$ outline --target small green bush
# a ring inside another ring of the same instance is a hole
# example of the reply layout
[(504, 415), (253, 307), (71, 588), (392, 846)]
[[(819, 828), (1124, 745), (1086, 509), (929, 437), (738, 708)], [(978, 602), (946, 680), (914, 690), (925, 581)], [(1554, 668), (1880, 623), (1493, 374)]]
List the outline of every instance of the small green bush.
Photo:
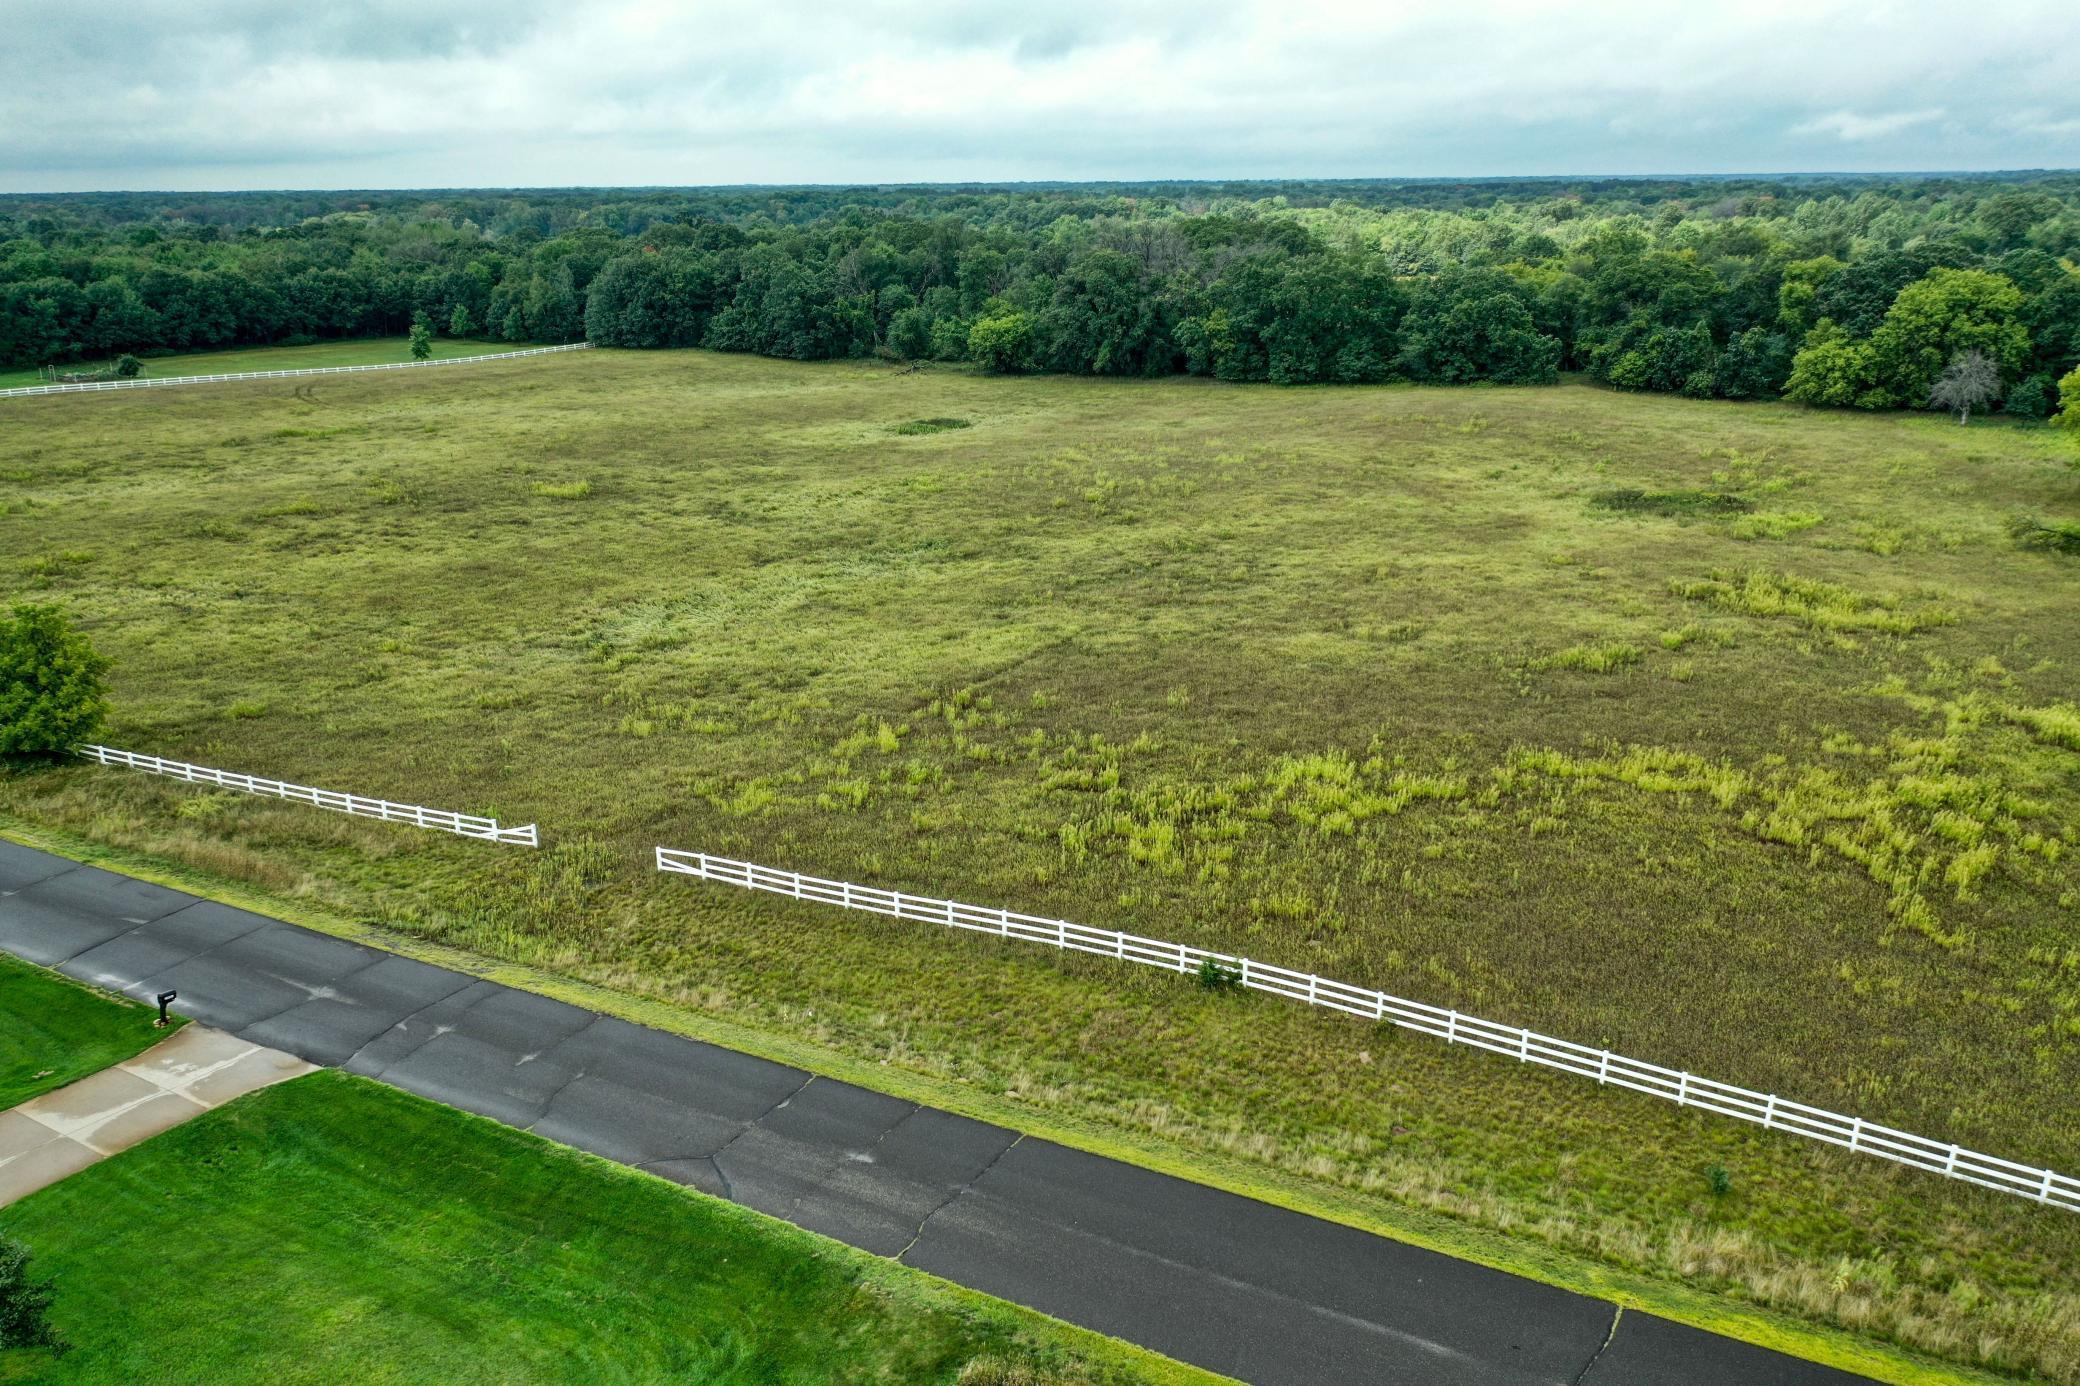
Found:
[(1705, 1175), (1708, 1188), (1714, 1196), (1723, 1197), (1732, 1191), (1732, 1177), (1724, 1165), (1713, 1163), (1706, 1168)]
[(2009, 390), (2003, 404), (2003, 412), (2013, 416), (2036, 419), (2045, 418), (2052, 410), (2054, 383), (2049, 374), (2037, 374), (2020, 381)]
[(104, 676), (110, 662), (94, 650), (85, 637), (73, 631), (64, 613), (54, 606), (18, 604), (8, 619), (0, 622), (0, 756), (13, 757), (62, 755), (94, 737), (103, 723), (107, 710)]
[(1643, 651), (1637, 646), (1627, 642), (1607, 642), (1598, 645), (1580, 644), (1531, 661), (1530, 667), (1537, 670), (1566, 669), (1601, 674), (1614, 672), (1638, 663), (1643, 657)]
[(1210, 957), (1202, 960), (1196, 977), (1202, 988), (1215, 992), (1240, 990), (1242, 986), (1242, 975), (1239, 969), (1229, 967)]
[(914, 420), (892, 426), (889, 431), (900, 436), (915, 436), (968, 428), (972, 426), (970, 421), (963, 418), (943, 417)]
[(27, 1247), (12, 1238), (0, 1237), (0, 1349), (41, 1348), (63, 1352), (67, 1345), (47, 1322), (47, 1312), (53, 1296), (48, 1283), (30, 1279), (28, 1271), (31, 1255)]
[(1753, 511), (1754, 503), (1738, 495), (1725, 492), (1694, 490), (1652, 492), (1634, 488), (1623, 488), (1596, 493), (1590, 500), (1592, 508), (1628, 513), (1639, 513), (1673, 516), (1692, 514), (1738, 514)]

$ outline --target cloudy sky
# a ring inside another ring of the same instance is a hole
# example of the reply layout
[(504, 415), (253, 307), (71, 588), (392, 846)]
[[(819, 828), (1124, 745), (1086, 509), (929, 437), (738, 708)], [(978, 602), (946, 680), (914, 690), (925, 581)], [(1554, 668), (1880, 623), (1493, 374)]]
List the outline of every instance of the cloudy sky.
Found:
[(295, 188), (1968, 169), (2080, 166), (2080, 84), (2069, 66), (2080, 39), (2076, 0), (1958, 0), (1500, 3), (1490, 0), (1347, 4), (1240, 0), (780, 1), (701, 3), (443, 0), (139, 0), (122, 7), (0, 1), (0, 190)]

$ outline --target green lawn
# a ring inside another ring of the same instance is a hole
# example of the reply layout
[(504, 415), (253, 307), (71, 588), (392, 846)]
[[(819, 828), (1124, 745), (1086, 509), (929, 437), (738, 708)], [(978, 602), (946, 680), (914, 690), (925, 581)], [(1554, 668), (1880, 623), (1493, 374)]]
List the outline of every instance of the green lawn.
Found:
[(67, 605), (116, 661), (114, 744), (544, 826), (542, 851), (506, 850), (93, 768), (0, 780), (0, 813), (442, 943), (568, 975), (887, 1076), (972, 1093), (1021, 1126), (1131, 1147), (1374, 1224), (1428, 1211), (1601, 1267), (1717, 1292), (1959, 1360), (2080, 1377), (2080, 1218), (1474, 1053), (1257, 997), (1215, 996), (1164, 974), (653, 875), (649, 849), (661, 842), (1248, 953), (2066, 1170), (2080, 1169), (2080, 709), (2080, 560), (2015, 544), (2012, 518), (2080, 516), (2080, 482), (2051, 431), (1552, 388), (1253, 388), (1193, 380), (1006, 379), (704, 354), (595, 352), (441, 374), (8, 403), (0, 547), (23, 592)]
[(0, 1378), (57, 1383), (120, 1381), (470, 1383), (537, 1381), (755, 1383), (953, 1383), (976, 1358), (1034, 1369), (1036, 1382), (1212, 1384), (1212, 1377), (802, 1232), (779, 1222), (355, 1077), (327, 1070), (236, 1101), (0, 1211), (0, 1232), (23, 1241), (56, 1288), (51, 1320), (73, 1349), (62, 1357), (0, 1356)]
[(167, 1036), (172, 1031), (153, 1029), (154, 1011), (75, 983), (51, 971), (0, 954), (0, 1111), (129, 1058)]
[[(144, 358), (145, 376), (152, 378), (410, 361), (408, 338), (400, 337), (321, 341), (299, 346), (269, 346)], [(434, 359), (449, 359), (523, 349), (536, 344), (508, 342), (488, 339), (436, 336), (432, 343)], [(46, 383), (40, 372), (34, 368), (0, 369), (0, 389)]]

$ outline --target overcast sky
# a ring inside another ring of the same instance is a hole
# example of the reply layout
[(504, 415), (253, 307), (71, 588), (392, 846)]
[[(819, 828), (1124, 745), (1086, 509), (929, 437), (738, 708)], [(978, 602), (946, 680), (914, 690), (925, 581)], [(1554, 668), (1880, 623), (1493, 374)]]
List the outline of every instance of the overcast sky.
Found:
[(571, 0), (323, 0), (138, 0), (119, 6), (0, 0), (0, 190), (304, 188), (1970, 169), (2080, 166), (2080, 0), (1950, 0), (1544, 4), (1443, 0), (1348, 5), (1207, 0), (1026, 0), (1022, 3), (765, 0), (761, 3), (575, 3)]

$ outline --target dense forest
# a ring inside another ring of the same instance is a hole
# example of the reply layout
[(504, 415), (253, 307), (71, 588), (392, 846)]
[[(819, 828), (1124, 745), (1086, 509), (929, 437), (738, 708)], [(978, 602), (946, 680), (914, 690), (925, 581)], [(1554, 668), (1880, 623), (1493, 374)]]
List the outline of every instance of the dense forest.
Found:
[(0, 197), (0, 363), (16, 366), (404, 331), (417, 316), (452, 334), (639, 347), (696, 346), (806, 359), (871, 355), (973, 361), (990, 370), (1149, 375), (1181, 372), (1286, 383), (1388, 380), (1538, 382), (1575, 370), (1621, 388), (1870, 408), (1926, 407), (1940, 377), (1966, 356), (1988, 372), (1988, 396), (2016, 415), (2044, 416), (2080, 356), (2080, 173), (1975, 176), (1097, 184), (915, 187), (31, 195)]

